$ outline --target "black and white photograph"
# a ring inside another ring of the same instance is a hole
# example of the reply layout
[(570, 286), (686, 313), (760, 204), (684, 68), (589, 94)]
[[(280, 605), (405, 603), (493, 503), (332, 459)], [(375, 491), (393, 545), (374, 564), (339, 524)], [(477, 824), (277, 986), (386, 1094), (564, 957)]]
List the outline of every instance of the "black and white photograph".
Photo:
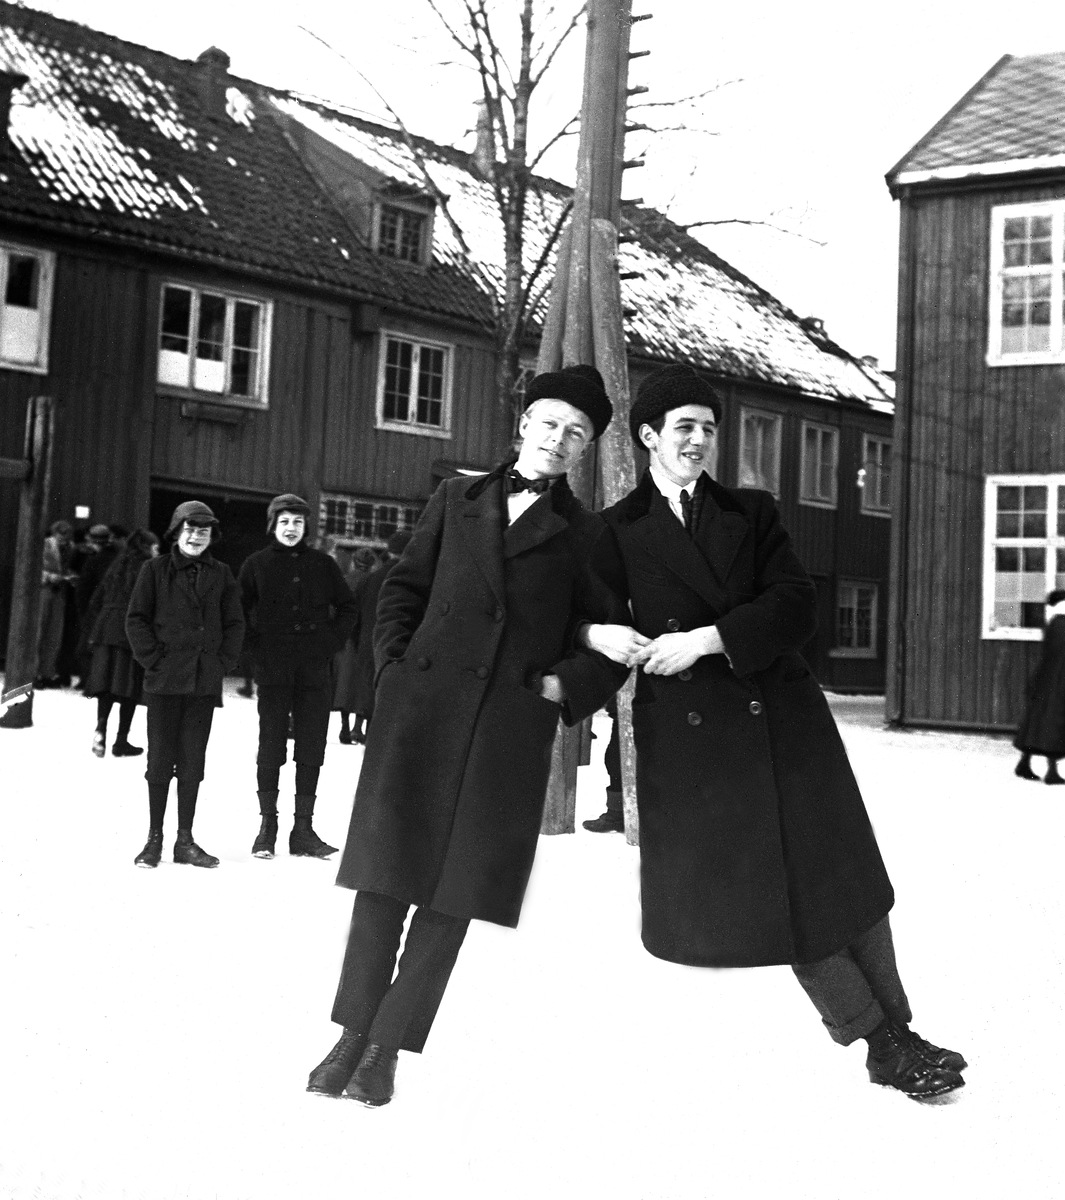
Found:
[(1065, 899), (1065, 416), (1065, 9), (1049, 2), (705, 5), (689, 0), (190, 1), (175, 8), (116, 0), (0, 0), (0, 1197), (4, 1200), (290, 1200), (294, 1197), (473, 1200), (1060, 1199), (1065, 1172), (1055, 1133), (1065, 1098)]

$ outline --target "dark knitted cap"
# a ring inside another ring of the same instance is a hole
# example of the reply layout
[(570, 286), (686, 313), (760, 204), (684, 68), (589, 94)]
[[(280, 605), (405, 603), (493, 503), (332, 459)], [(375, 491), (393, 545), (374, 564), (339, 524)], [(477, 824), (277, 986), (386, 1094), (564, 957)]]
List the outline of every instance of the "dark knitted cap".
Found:
[(169, 537), (181, 528), (186, 520), (198, 525), (212, 525), (217, 527), (219, 523), (209, 506), (202, 501), (190, 500), (181, 503), (175, 509), (165, 536)]
[(104, 524), (94, 524), (88, 531), (87, 536), (91, 541), (101, 543), (106, 543), (110, 541), (112, 535), (109, 527)]
[(272, 533), (276, 517), (283, 512), (290, 512), (299, 514), (309, 519), (310, 507), (306, 501), (297, 495), (287, 493), (274, 497), (268, 505), (267, 518), (267, 531)]
[(397, 557), (401, 555), (411, 540), (412, 536), (411, 532), (403, 530), (398, 530), (389, 537), (387, 544), (387, 548), (389, 552)]
[(691, 366), (680, 364), (671, 364), (651, 372), (640, 384), (636, 399), (631, 408), (629, 421), (630, 431), (634, 441), (639, 442), (639, 429), (644, 424), (650, 425), (673, 409), (692, 404), (708, 407), (714, 412), (715, 419), (721, 421), (722, 405), (720, 395)]
[(592, 366), (580, 364), (564, 368), (558, 372), (543, 373), (534, 377), (529, 383), (526, 390), (526, 407), (541, 399), (553, 399), (565, 401), (588, 416), (593, 426), (593, 440), (599, 438), (607, 428), (613, 415), (612, 405), (606, 394), (601, 374)]

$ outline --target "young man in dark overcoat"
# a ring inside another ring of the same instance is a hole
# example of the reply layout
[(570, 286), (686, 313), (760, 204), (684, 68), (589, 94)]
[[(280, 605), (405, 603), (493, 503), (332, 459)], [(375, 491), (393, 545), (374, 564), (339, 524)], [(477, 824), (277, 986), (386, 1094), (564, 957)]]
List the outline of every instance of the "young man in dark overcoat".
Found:
[[(573, 496), (564, 477), (611, 420), (611, 407), (594, 368), (577, 367), (533, 378), (520, 424), (521, 453), (475, 481), (463, 476), (446, 481), (434, 493), (403, 556), (386, 578), (378, 602), (374, 648), (378, 675), (375, 706), (338, 883), (357, 890), (347, 949), (331, 1019), (345, 1028), (339, 1042), (310, 1076), (308, 1090), (379, 1105), (390, 1100), (399, 1049), (421, 1052), (471, 918), (515, 927), (536, 849), (558, 719), (573, 724), (603, 706), (627, 671), (573, 644), (577, 620), (594, 612), (623, 612), (588, 570), (588, 551), (603, 527)], [(396, 971), (404, 920), (414, 910)]]
[(291, 719), (295, 768), (295, 816), (288, 847), (292, 855), (324, 858), (337, 851), (317, 836), (312, 824), (319, 775), (324, 758), (333, 694), (332, 658), (344, 644), (357, 616), (357, 605), (335, 559), (307, 544), (309, 506), (301, 497), (287, 492), (270, 500), (266, 528), (272, 539), (267, 547), (248, 556), (238, 575), (247, 628), (245, 643), (253, 664), (258, 697), (259, 730), (257, 784), (261, 822), (251, 853), (258, 858), (273, 858), (277, 834), (280, 767), (287, 761), (287, 743)]
[(171, 541), (169, 552), (145, 562), (135, 583), (126, 616), (126, 632), (134, 658), (144, 669), (143, 687), (147, 711), (148, 749), (146, 775), (149, 797), (149, 836), (135, 863), (141, 867), (156, 868), (160, 860), (164, 819), (171, 779), (177, 778), (178, 825), (173, 861), (205, 868), (218, 867), (218, 858), (205, 852), (192, 838), (192, 827), (215, 707), (220, 706), (225, 675), (236, 667), (244, 634), (244, 621), (237, 584), (228, 566), (212, 557), (208, 547), (218, 535), (218, 522), (208, 504), (192, 499), (177, 505), (165, 536)]
[(824, 695), (799, 651), (815, 632), (816, 589), (792, 549), (769, 492), (723, 487), (709, 477), (722, 406), (715, 391), (690, 367), (675, 365), (651, 373), (642, 384), (631, 412), (631, 435), (650, 452), (650, 468), (634, 491), (603, 513), (608, 529), (595, 554), (595, 568), (632, 610), (631, 627), (586, 627), (579, 638), (617, 661), (640, 666), (633, 708), (641, 857), (642, 938), (654, 956), (693, 966), (738, 967), (790, 964), (838, 1044), (867, 1038), (869, 1077), (922, 1100), (962, 1086), (962, 1056), (931, 1045), (909, 1030), (910, 1009), (896, 969), (888, 916), (894, 897), (853, 773)]

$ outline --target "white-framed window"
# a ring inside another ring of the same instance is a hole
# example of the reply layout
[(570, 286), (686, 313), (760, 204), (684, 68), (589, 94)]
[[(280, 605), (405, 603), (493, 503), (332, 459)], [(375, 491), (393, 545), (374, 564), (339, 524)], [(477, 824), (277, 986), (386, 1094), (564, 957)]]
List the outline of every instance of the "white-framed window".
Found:
[(758, 488), (768, 491), (779, 497), (782, 430), (782, 419), (780, 415), (742, 408), (741, 413), (738, 486)]
[(162, 285), (157, 380), (161, 384), (191, 391), (210, 393), (232, 402), (265, 406), (268, 398), (269, 351), (272, 310), (271, 302), (209, 289), (166, 282)]
[(837, 428), (804, 422), (801, 429), (800, 503), (821, 507), (835, 508), (837, 501), (837, 485), (839, 442), (839, 432)]
[(1065, 287), (1065, 200), (998, 206), (992, 208), (990, 240), (990, 278), (988, 366), (1065, 362)]
[(377, 397), (377, 427), (437, 437), (449, 437), (453, 350), (450, 345), (416, 340), (386, 331), (381, 334)]
[(864, 433), (862, 441), (862, 466), (859, 472), (859, 485), (861, 489), (861, 512), (878, 516), (891, 516), (891, 441)]
[(996, 475), (987, 477), (985, 488), (982, 637), (986, 639), (1039, 640), (1043, 630), (1045, 597), (1053, 590), (1065, 587), (1065, 474), (1045, 475)]
[(53, 253), (4, 242), (0, 246), (0, 366), (41, 374), (48, 372), (48, 352), (55, 258)]
[(382, 201), (376, 207), (375, 249), (380, 254), (410, 263), (425, 264), (429, 261), (431, 230), (430, 214), (424, 210)]
[(333, 493), (321, 495), (318, 527), (325, 534), (336, 538), (339, 544), (354, 546), (384, 547), (390, 536), (398, 530), (412, 531), (421, 515), (424, 506), (412, 501), (386, 500)]
[(837, 592), (836, 629), (836, 645), (830, 652), (830, 657), (873, 658), (877, 657), (878, 615), (878, 587), (876, 583), (840, 579)]

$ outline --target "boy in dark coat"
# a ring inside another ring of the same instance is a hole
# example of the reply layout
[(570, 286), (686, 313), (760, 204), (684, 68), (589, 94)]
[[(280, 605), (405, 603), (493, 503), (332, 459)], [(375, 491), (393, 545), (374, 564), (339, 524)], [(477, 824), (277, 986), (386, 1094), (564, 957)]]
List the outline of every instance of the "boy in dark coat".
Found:
[(193, 500), (178, 504), (165, 536), (173, 541), (169, 553), (147, 561), (141, 569), (126, 614), (126, 631), (134, 658), (143, 667), (148, 739), (147, 770), (150, 817), (149, 840), (134, 862), (143, 867), (156, 867), (160, 859), (164, 818), (171, 778), (177, 776), (178, 828), (173, 861), (205, 868), (218, 866), (219, 859), (207, 853), (192, 840), (192, 827), (215, 707), (220, 705), (224, 676), (236, 666), (245, 628), (237, 585), (228, 566), (212, 558), (208, 547), (219, 531), (216, 517), (204, 502)]
[[(596, 612), (622, 612), (588, 570), (588, 551), (602, 530), (600, 517), (583, 509), (566, 484), (565, 473), (605, 429), (612, 411), (596, 370), (579, 366), (532, 379), (520, 425), (521, 453), (480, 479), (453, 478), (440, 485), (380, 593), (374, 642), (377, 682), (375, 705), (338, 883), (358, 890), (333, 1018), (345, 1030), (338, 1043), (311, 1075), (307, 1090), (380, 1106), (391, 1098), (399, 1049), (421, 1052), (471, 918), (516, 926), (535, 853), (558, 720), (572, 724), (595, 712), (617, 688), (627, 672), (573, 644), (577, 618)], [(398, 965), (400, 939), (410, 906), (414, 911)]]
[(1046, 784), (1053, 785), (1065, 783), (1058, 770), (1058, 762), (1065, 754), (1065, 590), (1054, 590), (1046, 597), (1046, 618), (1040, 662), (1028, 688), (1028, 700), (1025, 715), (1013, 742), (1022, 753), (1014, 773), (1025, 780), (1038, 780), (1030, 764), (1033, 753), (1047, 758)]
[(689, 367), (676, 365), (653, 372), (642, 384), (630, 418), (631, 434), (651, 454), (649, 471), (635, 490), (603, 513), (608, 529), (595, 554), (595, 568), (632, 610), (632, 627), (586, 627), (580, 638), (617, 661), (640, 666), (633, 708), (640, 824), (642, 937), (649, 952), (670, 962), (712, 967), (790, 964), (838, 1044), (867, 1039), (870, 1078), (922, 1100), (962, 1086), (962, 1056), (931, 1045), (909, 1030), (910, 1010), (896, 968), (887, 915), (894, 897), (859, 791), (825, 697), (799, 652), (815, 631), (816, 590), (796, 557), (768, 492), (724, 488), (708, 477), (722, 407), (715, 391)]
[(257, 783), (261, 825), (251, 850), (254, 857), (273, 858), (278, 825), (279, 772), (286, 759), (290, 717), (294, 738), (293, 756), (296, 766), (294, 823), (288, 845), (292, 855), (326, 858), (337, 850), (320, 839), (312, 827), (318, 779), (324, 755), (333, 695), (332, 659), (345, 642), (357, 615), (356, 604), (334, 558), (307, 545), (309, 506), (299, 496), (289, 493), (276, 496), (268, 506), (268, 532), (273, 535), (270, 546), (247, 557), (239, 573), (241, 598), (247, 624), (246, 642), (258, 687), (259, 739), (257, 762)]

